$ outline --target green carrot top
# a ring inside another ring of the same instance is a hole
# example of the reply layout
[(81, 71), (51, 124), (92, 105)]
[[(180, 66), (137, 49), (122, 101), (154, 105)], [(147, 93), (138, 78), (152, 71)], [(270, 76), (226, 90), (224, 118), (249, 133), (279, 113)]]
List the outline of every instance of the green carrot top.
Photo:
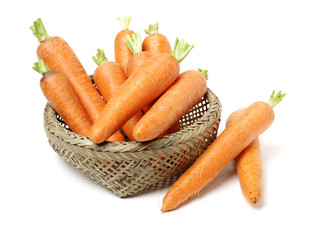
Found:
[(44, 41), (49, 38), (51, 37), (48, 35), (44, 26), (41, 19), (39, 17), (30, 28), (35, 36), (39, 39), (38, 40), (40, 43)]
[(127, 36), (126, 43), (128, 47), (131, 51), (134, 54), (142, 52), (142, 43), (140, 33), (138, 32), (137, 34), (133, 33), (131, 37), (129, 36)]
[(107, 57), (106, 57), (103, 49), (98, 49), (97, 52), (96, 57), (94, 56), (92, 56), (92, 58), (97, 65), (99, 66), (106, 62), (108, 62), (108, 61)]
[(148, 28), (149, 29), (146, 29), (144, 30), (146, 34), (150, 35), (158, 33), (158, 23), (154, 23), (156, 24), (150, 24)]
[(274, 89), (271, 95), (268, 103), (270, 104), (273, 109), (283, 98), (284, 98), (286, 94), (284, 92), (282, 95), (280, 90), (275, 96), (274, 93), (275, 95), (275, 91)]
[(199, 67), (198, 71), (201, 72), (204, 76), (207, 81), (208, 79), (208, 70), (204, 70), (200, 68)]
[(119, 22), (120, 23), (123, 30), (128, 29), (131, 19), (131, 17), (127, 17), (121, 18), (119, 17), (117, 18)]
[(51, 71), (49, 67), (45, 65), (45, 64), (42, 59), (37, 62), (35, 62), (33, 67), (32, 68), (36, 71), (43, 75), (43, 76)]
[(183, 40), (179, 40), (177, 36), (173, 49), (172, 56), (174, 56), (176, 58), (179, 63), (187, 56), (194, 46), (194, 44), (189, 44)]

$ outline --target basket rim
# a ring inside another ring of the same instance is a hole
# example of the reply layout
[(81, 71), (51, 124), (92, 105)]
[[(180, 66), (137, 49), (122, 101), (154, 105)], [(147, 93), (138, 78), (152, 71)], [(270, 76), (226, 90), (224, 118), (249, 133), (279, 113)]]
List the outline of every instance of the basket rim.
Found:
[(56, 112), (48, 102), (47, 103), (43, 113), (45, 130), (49, 139), (53, 135), (65, 143), (95, 151), (104, 152), (135, 152), (165, 148), (171, 146), (177, 146), (203, 133), (207, 128), (211, 126), (220, 119), (222, 106), (218, 97), (208, 88), (205, 95), (211, 107), (196, 121), (187, 127), (179, 131), (172, 134), (149, 141), (143, 142), (134, 141), (122, 142), (105, 142), (101, 144), (96, 144), (88, 138), (77, 134), (67, 129), (60, 124), (56, 116)]

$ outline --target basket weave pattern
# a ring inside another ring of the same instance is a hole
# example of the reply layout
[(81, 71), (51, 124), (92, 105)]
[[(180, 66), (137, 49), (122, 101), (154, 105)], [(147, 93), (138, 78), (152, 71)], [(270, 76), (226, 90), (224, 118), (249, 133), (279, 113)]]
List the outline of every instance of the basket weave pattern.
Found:
[(49, 104), (46, 105), (44, 112), (44, 127), (51, 146), (62, 158), (75, 167), (113, 192), (120, 197), (125, 197), (148, 191), (162, 188), (171, 184), (176, 180), (179, 175), (185, 171), (208, 146), (216, 137), (220, 119), (221, 109), (221, 105), (219, 100), (209, 89), (201, 101), (188, 112), (180, 121), (181, 131), (152, 141), (144, 142), (107, 142), (102, 144), (96, 145), (89, 139), (73, 133)]

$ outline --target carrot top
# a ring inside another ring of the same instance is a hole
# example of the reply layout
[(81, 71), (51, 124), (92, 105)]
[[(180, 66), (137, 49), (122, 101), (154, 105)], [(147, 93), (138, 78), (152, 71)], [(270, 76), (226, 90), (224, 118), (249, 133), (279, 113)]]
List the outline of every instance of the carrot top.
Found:
[(179, 40), (177, 36), (173, 50), (172, 55), (173, 56), (176, 58), (179, 63), (187, 56), (194, 46), (194, 44), (189, 44), (182, 39), (183, 40)]
[(146, 34), (150, 35), (158, 33), (158, 23), (154, 23), (156, 24), (150, 24), (148, 28), (149, 29), (146, 29), (144, 30)]
[(39, 18), (38, 18), (30, 28), (33, 32), (33, 33), (38, 39), (38, 40), (40, 43), (44, 41), (49, 38), (51, 37), (48, 35), (44, 26), (41, 19)]
[(128, 47), (131, 51), (134, 54), (142, 52), (142, 45), (140, 33), (138, 32), (137, 34), (133, 33), (131, 37), (129, 36), (127, 36), (126, 42)]
[(108, 62), (108, 61), (107, 57), (106, 57), (103, 49), (98, 49), (97, 52), (96, 57), (94, 56), (92, 56), (92, 58), (97, 65), (99, 66), (106, 62)]
[(204, 76), (207, 81), (208, 79), (208, 70), (204, 70), (200, 68), (199, 67), (198, 71), (201, 72)]
[(117, 18), (119, 22), (120, 23), (123, 30), (127, 29), (129, 28), (130, 20), (131, 22), (131, 17), (127, 17), (121, 18), (119, 17)]
[(35, 62), (33, 67), (32, 68), (36, 71), (43, 75), (43, 76), (49, 72), (51, 71), (49, 67), (45, 65), (44, 61), (42, 59), (37, 62)]
[(282, 95), (280, 90), (275, 96), (274, 93), (275, 95), (275, 91), (274, 89), (271, 95), (268, 103), (269, 103), (272, 108), (273, 108), (284, 98), (286, 94), (284, 92)]

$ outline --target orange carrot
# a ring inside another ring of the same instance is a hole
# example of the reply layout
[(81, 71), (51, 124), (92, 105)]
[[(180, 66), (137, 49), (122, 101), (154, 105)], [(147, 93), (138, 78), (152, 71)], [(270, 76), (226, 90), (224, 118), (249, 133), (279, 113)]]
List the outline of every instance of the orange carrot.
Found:
[[(173, 124), (173, 125), (160, 135), (157, 137), (164, 137), (164, 136), (172, 134), (179, 131), (180, 129), (180, 124), (178, 120), (177, 122)], [(142, 110), (145, 115), (151, 108), (155, 103), (157, 100), (157, 99), (155, 100), (151, 103), (145, 106)]]
[(131, 18), (132, 17), (125, 17), (124, 19), (120, 18), (118, 18), (123, 30), (118, 33), (115, 38), (114, 45), (114, 49), (115, 61), (119, 63), (125, 72), (126, 74), (127, 68), (127, 62), (130, 56), (134, 55), (133, 54), (128, 47), (126, 43), (127, 36), (131, 36), (134, 32), (133, 31), (128, 29)]
[(207, 80), (207, 70), (198, 69), (199, 71), (192, 70), (181, 73), (176, 80), (156, 102), (152, 107), (142, 118), (136, 125), (134, 128), (134, 136), (137, 141), (147, 141), (155, 138), (167, 130), (189, 111), (189, 109), (199, 102), (204, 95), (207, 89), (206, 78)]
[(41, 59), (40, 61), (35, 63), (33, 69), (43, 75), (40, 81), (40, 86), (43, 93), (49, 103), (55, 110), (63, 119), (70, 129), (77, 134), (88, 137), (91, 126), (91, 122), (89, 119), (87, 114), (81, 104), (74, 90), (70, 85), (67, 79), (63, 74), (56, 71), (51, 71), (45, 64)]
[(129, 77), (133, 72), (141, 67), (145, 61), (153, 56), (150, 52), (142, 51), (142, 46), (140, 33), (139, 32), (136, 34), (132, 34), (132, 36), (127, 36), (127, 38), (126, 42), (128, 47), (131, 51), (134, 54), (128, 59), (127, 66), (127, 76)]
[(145, 51), (149, 52), (153, 54), (162, 53), (171, 53), (172, 51), (170, 44), (167, 38), (163, 35), (159, 33), (158, 32), (158, 23), (154, 24), (149, 25), (149, 30), (145, 29), (146, 34), (148, 34), (148, 36), (144, 39), (142, 47), (143, 49), (143, 51)]
[[(126, 75), (121, 66), (116, 62), (108, 62), (108, 61), (103, 50), (99, 49), (98, 48), (98, 52), (96, 56), (97, 57), (93, 56), (93, 60), (95, 61), (98, 66), (95, 71), (93, 77), (94, 77), (94, 81), (99, 91), (104, 98), (107, 103), (113, 95), (118, 91), (121, 86), (127, 79)], [(133, 127), (143, 115), (141, 111), (138, 111), (138, 113), (126, 122), (122, 127), (122, 129), (131, 141), (135, 141), (133, 134)]]
[(165, 195), (161, 211), (164, 212), (175, 209), (189, 198), (201, 191), (204, 187), (212, 181), (225, 166), (239, 154), (256, 138), (268, 128), (272, 123), (274, 119), (274, 114), (273, 107), (281, 101), (285, 95), (279, 92), (275, 97), (273, 90), (269, 103), (263, 102), (256, 102), (252, 104), (244, 110), (243, 114), (224, 129), (224, 130), (219, 136), (194, 163), (174, 184)]
[(49, 37), (40, 18), (34, 22), (34, 25), (30, 27), (34, 34), (38, 39), (40, 43), (37, 50), (38, 59), (43, 59), (44, 63), (53, 71), (57, 71), (65, 75), (68, 80), (75, 91), (80, 101), (92, 122), (93, 122), (97, 119), (105, 104), (100, 95), (93, 85), (85, 70), (81, 64), (73, 51), (66, 41), (59, 37)]
[(134, 72), (127, 80), (118, 91), (110, 100), (106, 105), (98, 120), (93, 125), (90, 132), (90, 137), (94, 143), (98, 143), (102, 142), (120, 128), (132, 117), (146, 105), (150, 103), (164, 92), (176, 79), (179, 73), (179, 64), (193, 47), (184, 42), (177, 39), (176, 44), (177, 49), (174, 48), (173, 55), (165, 53), (155, 55), (147, 60), (139, 70)]
[[(252, 204), (258, 204), (261, 198), (262, 192), (262, 180), (263, 182), (262, 173), (262, 164), (259, 137), (257, 137), (236, 157), (235, 161), (235, 165), (239, 179), (242, 192), (246, 200)], [(226, 124), (227, 126), (237, 119), (243, 113), (243, 109), (239, 109), (231, 114), (228, 118)]]

